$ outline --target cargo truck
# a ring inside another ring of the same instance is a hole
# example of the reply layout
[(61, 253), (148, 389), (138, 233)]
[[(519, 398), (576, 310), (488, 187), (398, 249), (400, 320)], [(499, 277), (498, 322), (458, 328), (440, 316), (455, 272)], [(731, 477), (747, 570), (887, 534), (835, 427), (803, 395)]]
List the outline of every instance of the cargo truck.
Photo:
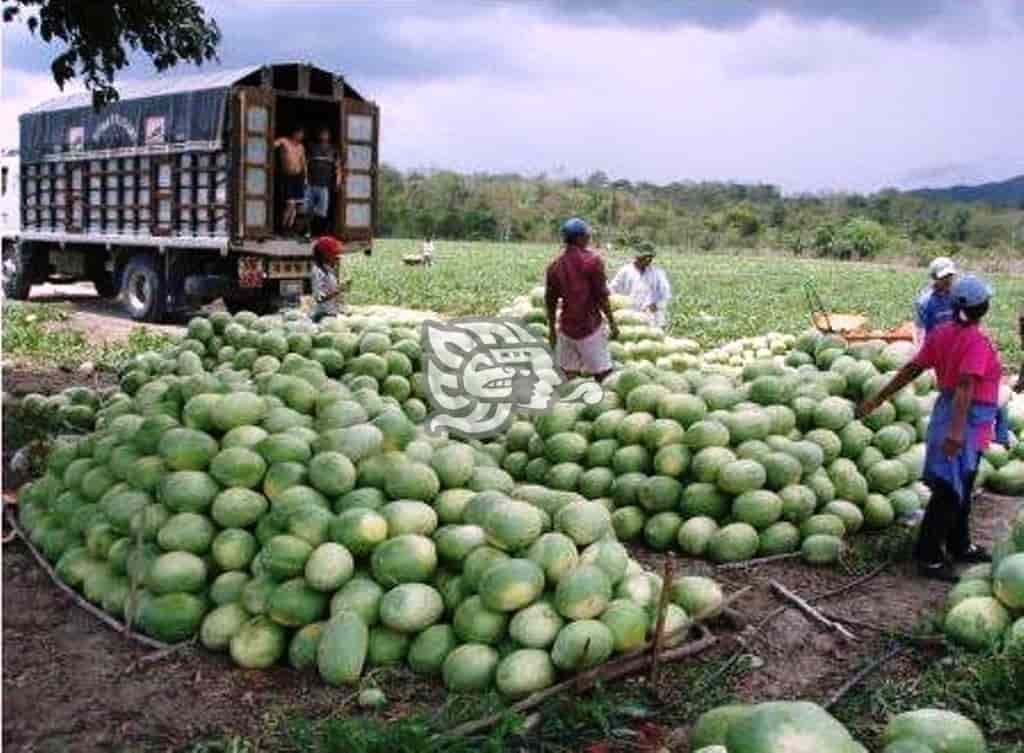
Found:
[(3, 284), (7, 297), (26, 300), (34, 284), (91, 281), (101, 297), (119, 297), (134, 320), (155, 322), (222, 297), (228, 310), (270, 311), (310, 290), (310, 242), (279, 227), (284, 201), (274, 140), (302, 124), (311, 139), (318, 128), (327, 127), (340, 157), (343, 179), (332, 197), (327, 226), (349, 251), (371, 252), (376, 215), (379, 109), (350, 86), (340, 75), (306, 64), (282, 63), (125, 84), (118, 102), (94, 111), (89, 94), (69, 95), (40, 105), (21, 116), (18, 159), (4, 158), (4, 195), (18, 190), (16, 228), (5, 227), (3, 237)]

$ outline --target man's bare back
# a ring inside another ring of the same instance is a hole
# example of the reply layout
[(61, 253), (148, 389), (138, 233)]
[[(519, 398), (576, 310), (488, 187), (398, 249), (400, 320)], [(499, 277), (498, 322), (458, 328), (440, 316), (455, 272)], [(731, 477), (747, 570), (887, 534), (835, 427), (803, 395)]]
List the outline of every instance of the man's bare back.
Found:
[(275, 142), (275, 147), (281, 149), (282, 165), (285, 174), (293, 176), (306, 174), (306, 158), (304, 145), (287, 137), (279, 137)]

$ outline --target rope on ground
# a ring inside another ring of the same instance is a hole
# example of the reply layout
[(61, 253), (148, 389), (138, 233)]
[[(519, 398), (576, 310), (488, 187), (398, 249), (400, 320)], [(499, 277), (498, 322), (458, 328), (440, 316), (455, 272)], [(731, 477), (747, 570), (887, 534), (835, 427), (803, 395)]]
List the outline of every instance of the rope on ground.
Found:
[(168, 644), (129, 630), (126, 625), (118, 621), (83, 598), (69, 586), (60, 579), (49, 563), (36, 548), (20, 528), (13, 515), (8, 510), (7, 515), (8, 521), (12, 528), (22, 540), (34, 558), (53, 583), (77, 605), (123, 636), (140, 644), (163, 651), (181, 646), (183, 644)]

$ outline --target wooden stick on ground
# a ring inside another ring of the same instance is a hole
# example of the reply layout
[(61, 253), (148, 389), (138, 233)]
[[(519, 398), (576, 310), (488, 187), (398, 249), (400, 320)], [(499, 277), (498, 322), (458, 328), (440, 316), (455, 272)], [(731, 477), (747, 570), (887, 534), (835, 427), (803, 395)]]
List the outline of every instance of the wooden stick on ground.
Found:
[[(635, 656), (607, 663), (585, 673), (533, 694), (513, 705), (490, 716), (462, 724), (438, 737), (455, 738), (473, 735), (489, 728), (509, 714), (517, 714), (531, 709), (550, 698), (569, 690), (582, 692), (592, 687), (597, 680), (610, 681), (638, 672), (646, 668), (653, 658), (652, 654), (646, 653), (639, 656)], [(703, 635), (700, 639), (682, 646), (664, 651), (661, 655), (662, 662), (669, 662), (698, 654), (715, 645), (718, 639), (704, 627), (700, 626)]]
[(736, 590), (724, 598), (721, 607), (723, 611), (731, 607), (731, 605), (753, 590), (754, 586), (748, 585)]
[(893, 563), (890, 561), (886, 561), (868, 573), (834, 589), (813, 596), (808, 598), (809, 602), (815, 603), (821, 600), (832, 598), (855, 588), (872, 579), (880, 574)]
[(719, 565), (715, 567), (715, 571), (725, 571), (755, 567), (759, 565), (798, 558), (802, 554), (799, 552), (786, 553), (773, 555), (758, 558)]
[[(841, 586), (822, 593), (807, 597), (806, 602), (815, 603), (822, 600), (829, 599), (851, 590), (874, 578), (888, 568), (892, 563), (887, 561), (866, 574), (855, 579)], [(759, 631), (770, 621), (785, 611), (788, 607), (783, 605), (765, 615), (754, 628)]]
[(851, 690), (878, 667), (906, 650), (905, 646), (897, 644), (889, 647), (889, 649), (877, 657), (850, 678), (827, 699), (823, 706), (824, 710), (829, 710)]
[(125, 671), (125, 674), (129, 674), (147, 665), (161, 660), (182, 651), (190, 649), (196, 645), (197, 641), (197, 636), (193, 636), (192, 638), (182, 642), (170, 645), (166, 648), (153, 652), (141, 657), (130, 665)]
[(69, 586), (60, 579), (47, 561), (38, 551), (21, 530), (12, 515), (8, 514), (8, 520), (39, 565), (58, 588), (70, 598), (80, 607), (119, 633), (138, 643), (157, 649), (164, 650), (172, 648), (172, 644), (168, 644), (127, 630), (125, 626), (83, 598)]
[(769, 585), (774, 592), (792, 603), (806, 615), (822, 626), (839, 633), (844, 638), (851, 641), (858, 640), (855, 636), (840, 624), (829, 619), (803, 599), (773, 579)]
[(820, 612), (828, 618), (838, 622), (880, 633), (886, 633), (900, 640), (921, 645), (931, 645), (944, 643), (946, 639), (942, 634), (928, 635), (915, 635), (892, 628), (878, 625), (865, 621), (847, 617), (830, 610), (818, 608)]
[(669, 600), (674, 572), (674, 558), (671, 553), (665, 558), (662, 585), (658, 608), (658, 613), (653, 644), (650, 680), (652, 688), (657, 691), (657, 675), (661, 650), (664, 638), (663, 634), (665, 618)]

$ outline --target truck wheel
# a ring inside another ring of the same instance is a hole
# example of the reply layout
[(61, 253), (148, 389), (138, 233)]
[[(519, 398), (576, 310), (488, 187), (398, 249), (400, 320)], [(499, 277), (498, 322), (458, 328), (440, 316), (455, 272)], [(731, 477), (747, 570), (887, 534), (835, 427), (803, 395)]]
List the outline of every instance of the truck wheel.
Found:
[(147, 255), (137, 255), (128, 262), (122, 277), (121, 295), (127, 311), (132, 318), (138, 321), (161, 322), (166, 314), (166, 282), (155, 258)]
[(17, 242), (4, 242), (2, 250), (2, 268), (3, 290), (5, 297), (15, 300), (28, 300), (31, 289), (30, 264), (29, 249), (23, 249)]

